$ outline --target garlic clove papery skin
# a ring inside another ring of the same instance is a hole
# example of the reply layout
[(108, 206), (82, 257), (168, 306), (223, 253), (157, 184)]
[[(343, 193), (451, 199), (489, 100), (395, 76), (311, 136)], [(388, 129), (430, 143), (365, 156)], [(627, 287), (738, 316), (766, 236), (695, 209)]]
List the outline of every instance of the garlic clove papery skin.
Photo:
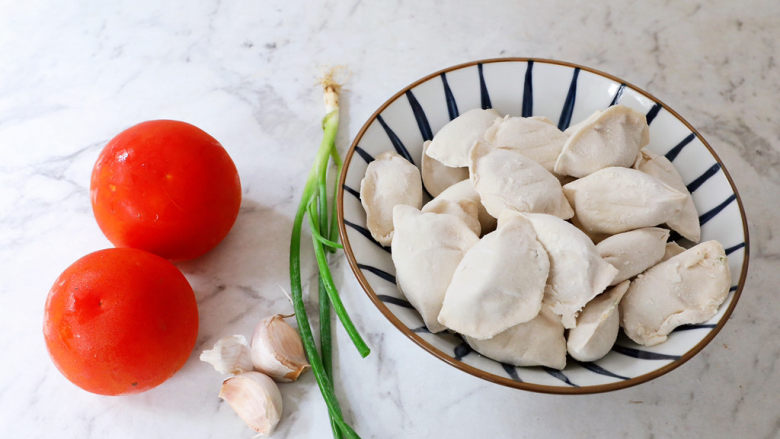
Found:
[(200, 356), (200, 360), (208, 363), (212, 365), (216, 371), (225, 374), (238, 374), (254, 370), (247, 341), (243, 335), (231, 335), (233, 336), (224, 337), (217, 341), (212, 349), (203, 351)]
[(220, 390), (219, 397), (226, 401), (248, 426), (261, 435), (267, 435), (271, 434), (281, 418), (283, 407), (281, 394), (275, 382), (266, 375), (258, 372), (250, 371), (229, 378), (224, 381)]
[(285, 321), (281, 315), (275, 315), (264, 319), (256, 326), (253, 334), (250, 351), (251, 359), (255, 369), (264, 373), (279, 382), (293, 382), (310, 366), (306, 359), (299, 333)]

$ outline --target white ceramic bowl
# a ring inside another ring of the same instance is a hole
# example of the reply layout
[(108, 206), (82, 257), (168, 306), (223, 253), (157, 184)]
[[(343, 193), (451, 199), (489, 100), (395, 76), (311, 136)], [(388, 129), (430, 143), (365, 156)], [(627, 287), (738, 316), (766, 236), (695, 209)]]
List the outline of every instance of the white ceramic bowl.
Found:
[[(724, 325), (736, 304), (744, 284), (748, 265), (748, 231), (743, 208), (733, 181), (715, 152), (696, 130), (673, 110), (648, 93), (614, 76), (575, 64), (543, 59), (508, 58), (476, 61), (447, 68), (416, 81), (391, 97), (364, 124), (347, 153), (339, 191), (339, 221), (341, 237), (348, 260), (359, 282), (380, 311), (402, 332), (421, 347), (451, 365), (479, 377), (508, 386), (547, 393), (591, 393), (620, 389), (655, 378), (679, 366), (701, 350)], [(581, 363), (569, 358), (563, 372), (543, 367), (515, 367), (486, 358), (471, 350), (458, 336), (446, 333), (432, 334), (426, 330), (421, 318), (396, 287), (390, 251), (375, 242), (365, 228), (365, 213), (360, 203), (358, 191), (368, 163), (378, 154), (393, 149), (419, 167), (423, 142), (459, 113), (474, 108), (494, 108), (502, 114), (546, 116), (562, 129), (585, 118), (592, 113), (618, 102), (645, 113), (650, 127), (650, 150), (665, 155), (673, 162), (688, 186), (700, 215), (703, 241), (717, 239), (726, 249), (733, 280), (730, 294), (714, 318), (702, 324), (679, 327), (666, 342), (654, 347), (637, 346), (621, 333), (615, 346), (606, 357), (591, 363)]]

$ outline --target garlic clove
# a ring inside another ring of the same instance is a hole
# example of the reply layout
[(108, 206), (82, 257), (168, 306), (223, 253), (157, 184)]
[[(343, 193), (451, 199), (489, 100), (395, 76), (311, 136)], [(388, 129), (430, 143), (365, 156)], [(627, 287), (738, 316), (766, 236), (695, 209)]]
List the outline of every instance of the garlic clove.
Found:
[(211, 364), (217, 372), (225, 374), (239, 374), (243, 372), (252, 371), (253, 367), (248, 345), (245, 337), (241, 335), (233, 335), (219, 339), (212, 349), (203, 351), (200, 356), (200, 360)]
[(242, 373), (225, 380), (222, 385), (219, 396), (229, 404), (238, 415), (248, 426), (261, 435), (267, 435), (271, 434), (281, 418), (283, 407), (281, 394), (275, 382), (271, 378), (261, 373), (252, 371)]
[(295, 381), (309, 366), (305, 356), (300, 336), (296, 329), (287, 324), (282, 315), (274, 315), (264, 319), (258, 324), (253, 333), (251, 345), (251, 359), (255, 369), (268, 375), (277, 381), (284, 382)]

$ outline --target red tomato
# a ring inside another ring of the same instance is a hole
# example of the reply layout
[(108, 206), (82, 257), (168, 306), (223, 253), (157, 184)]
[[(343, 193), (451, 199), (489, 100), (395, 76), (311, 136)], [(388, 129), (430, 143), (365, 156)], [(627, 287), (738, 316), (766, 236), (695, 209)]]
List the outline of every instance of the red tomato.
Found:
[(158, 385), (170, 377), (185, 364), (195, 344), (198, 328), (198, 314), (196, 300), (190, 285), (178, 269), (168, 260), (141, 250), (125, 248), (113, 248), (98, 251), (84, 256), (69, 267), (58, 277), (47, 298), (44, 317), (44, 335), (49, 353), (57, 368), (74, 384), (93, 393), (115, 395), (142, 392)]
[(91, 180), (91, 198), (94, 215), (102, 231), (115, 246), (143, 249), (173, 260), (191, 259), (200, 256), (215, 246), (226, 236), (236, 219), (241, 201), (241, 187), (236, 167), (227, 153), (217, 140), (195, 126), (183, 122), (168, 120), (155, 120), (141, 123), (125, 130), (111, 140), (102, 151), (93, 170)]

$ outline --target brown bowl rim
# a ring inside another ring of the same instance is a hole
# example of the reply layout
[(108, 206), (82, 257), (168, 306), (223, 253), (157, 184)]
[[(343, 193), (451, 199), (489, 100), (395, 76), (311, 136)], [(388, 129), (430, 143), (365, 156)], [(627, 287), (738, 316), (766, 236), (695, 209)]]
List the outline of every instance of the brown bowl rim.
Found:
[[(737, 303), (744, 287), (749, 263), (749, 235), (745, 213), (740, 196), (730, 174), (722, 161), (715, 151), (699, 132), (686, 120), (666, 104), (651, 94), (631, 83), (605, 72), (575, 63), (550, 59), (529, 57), (505, 57), (471, 61), (451, 66), (425, 76), (406, 86), (383, 103), (369, 118), (355, 137), (344, 159), (342, 172), (338, 184), (337, 204), (339, 233), (347, 260), (360, 285), (374, 304), (387, 319), (407, 337), (426, 351), (448, 364), (479, 378), (506, 386), (536, 392), (554, 394), (592, 394), (628, 388), (649, 381), (667, 373), (682, 365), (699, 352), (714, 338), (727, 322)], [(346, 172), (359, 142), (368, 128), (385, 108), (409, 90), (441, 74), (480, 64), (507, 62), (529, 62), (559, 65), (582, 70), (607, 78), (631, 88), (659, 105), (674, 116), (693, 132), (709, 151), (720, 166), (735, 195), (742, 221), (745, 245), (744, 250), (744, 258), (737, 288), (729, 306), (717, 324), (702, 340), (676, 360), (656, 370), (622, 381), (597, 385), (577, 387), (550, 386), (516, 381), (510, 378), (493, 374), (457, 360), (430, 344), (403, 324), (377, 296), (357, 264), (345, 227), (343, 209), (343, 200)]]

